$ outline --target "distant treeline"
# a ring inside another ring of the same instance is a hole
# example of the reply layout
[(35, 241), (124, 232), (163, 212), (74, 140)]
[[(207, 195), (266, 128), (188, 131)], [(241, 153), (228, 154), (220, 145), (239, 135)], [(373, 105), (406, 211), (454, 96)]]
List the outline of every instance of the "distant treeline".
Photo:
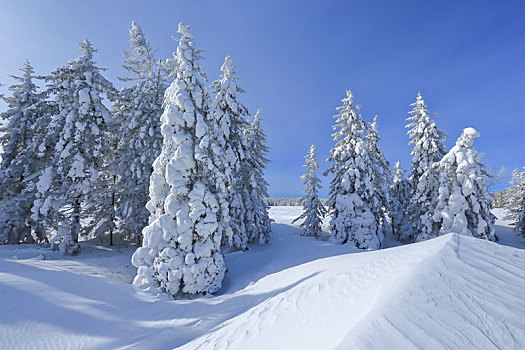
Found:
[[(301, 198), (278, 197), (268, 197), (267, 196), (266, 201), (269, 206), (301, 206)], [(320, 199), (323, 204), (325, 203), (327, 199)]]

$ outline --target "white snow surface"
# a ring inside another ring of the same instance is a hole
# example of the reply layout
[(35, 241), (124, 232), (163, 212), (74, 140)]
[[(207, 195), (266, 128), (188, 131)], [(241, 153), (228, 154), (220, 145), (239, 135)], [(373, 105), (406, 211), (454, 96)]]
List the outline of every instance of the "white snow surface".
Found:
[[(302, 207), (271, 207), (270, 216), (275, 220), (270, 244), (254, 247), (248, 252), (233, 252), (224, 254), (228, 270), (220, 294), (181, 301), (145, 293), (129, 284), (136, 272), (130, 261), (133, 248), (105, 248), (85, 241), (80, 255), (71, 258), (33, 245), (0, 246), (0, 349), (166, 349), (179, 347), (183, 349), (519, 349), (525, 348), (525, 241), (508, 227), (508, 222), (499, 220), (496, 229), (501, 244), (464, 236), (449, 234), (424, 242), (366, 252), (300, 235), (301, 229), (289, 223), (302, 212)], [(501, 217), (504, 212), (497, 208), (494, 215)], [(386, 240), (386, 245), (394, 245), (394, 241)]]

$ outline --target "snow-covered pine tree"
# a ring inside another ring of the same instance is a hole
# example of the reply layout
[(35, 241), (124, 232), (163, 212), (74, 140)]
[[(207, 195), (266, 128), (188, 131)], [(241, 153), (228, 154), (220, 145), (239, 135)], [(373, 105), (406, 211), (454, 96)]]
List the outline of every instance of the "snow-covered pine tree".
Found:
[(221, 68), (222, 76), (211, 84), (216, 95), (213, 105), (214, 114), (218, 124), (218, 131), (215, 137), (218, 146), (224, 150), (224, 156), (222, 166), (225, 177), (225, 182), (228, 193), (226, 203), (227, 207), (223, 209), (223, 213), (229, 213), (229, 219), (222, 218), (227, 226), (223, 235), (223, 244), (239, 249), (246, 249), (248, 241), (247, 231), (245, 226), (246, 220), (246, 203), (250, 199), (243, 182), (244, 173), (250, 166), (246, 157), (248, 144), (244, 132), (249, 126), (247, 119), (248, 111), (246, 107), (239, 102), (238, 94), (245, 91), (238, 86), (238, 78), (231, 58), (227, 56)]
[(508, 211), (504, 219), (512, 220), (514, 225), (517, 232), (525, 237), (525, 166), (521, 172), (516, 169), (513, 170), (511, 184), (506, 206), (505, 207)]
[(31, 226), (28, 220), (31, 214), (32, 198), (35, 192), (31, 190), (34, 176), (25, 170), (33, 165), (27, 162), (31, 157), (31, 146), (33, 138), (39, 131), (34, 129), (37, 121), (41, 114), (40, 105), (44, 95), (39, 93), (33, 79), (38, 78), (33, 75), (34, 69), (27, 60), (21, 69), (23, 76), (11, 76), (20, 83), (11, 86), (9, 90), (13, 93), (10, 97), (2, 97), (9, 108), (0, 115), (3, 122), (0, 126), (0, 146), (3, 150), (2, 159), (0, 167), (0, 244), (7, 242), (11, 243), (32, 242)]
[(484, 166), (481, 162), (481, 155), (473, 146), (474, 138), (481, 136), (474, 128), (465, 128), (453, 147), (436, 166), (440, 173), (440, 180), (439, 193), (434, 205), (435, 210), (433, 218), (440, 228), (436, 236), (422, 233), (418, 237), (418, 242), (440, 235), (452, 232), (458, 234), (472, 236), (484, 239), (495, 240), (494, 227), (495, 216), (491, 212), (491, 203), (490, 196), (486, 187), (486, 179), (487, 173), (483, 170)]
[(264, 176), (264, 171), (269, 161), (266, 157), (269, 149), (266, 143), (266, 135), (262, 127), (261, 120), (261, 110), (259, 109), (256, 114), (253, 121), (246, 131), (246, 137), (248, 142), (247, 153), (247, 166), (242, 183), (245, 187), (247, 191), (246, 210), (246, 221), (245, 226), (249, 243), (254, 242), (261, 244), (267, 243), (271, 232), (271, 220), (268, 214), (268, 207), (266, 200), (268, 196), (268, 184)]
[(331, 222), (331, 240), (343, 243), (352, 243), (362, 249), (376, 249), (381, 248), (384, 237), (380, 224), (374, 214), (374, 206), (375, 190), (373, 169), (374, 165), (366, 140), (366, 126), (359, 112), (359, 107), (355, 104), (353, 95), (351, 91), (347, 91), (346, 97), (342, 100), (343, 106), (337, 108), (339, 114), (335, 116), (336, 122), (333, 137), (336, 144), (332, 150), (328, 161), (333, 163), (324, 174), (334, 173), (334, 177), (331, 182), (330, 189), (330, 197), (327, 204), (329, 213), (332, 217)]
[(80, 45), (82, 55), (65, 66), (58, 69), (45, 79), (49, 84), (48, 92), (54, 96), (57, 114), (53, 116), (49, 133), (58, 133), (58, 141), (54, 147), (54, 156), (49, 165), (40, 177), (37, 185), (39, 197), (34, 204), (33, 213), (34, 220), (45, 220), (52, 230), (48, 230), (50, 242), (58, 244), (63, 253), (76, 254), (79, 250), (78, 239), (80, 235), (87, 236), (102, 219), (101, 215), (107, 214), (107, 182), (103, 181), (107, 176), (109, 164), (106, 157), (108, 153), (106, 127), (112, 120), (108, 110), (103, 103), (104, 94), (110, 100), (114, 99), (115, 92), (112, 84), (101, 75), (102, 68), (97, 67), (92, 57), (96, 51), (86, 38)]
[(318, 190), (322, 187), (316, 173), (319, 168), (319, 165), (316, 159), (316, 150), (315, 145), (312, 144), (309, 152), (305, 157), (305, 163), (303, 166), (307, 168), (307, 172), (301, 176), (305, 187), (301, 200), (303, 207), (303, 213), (291, 223), (304, 219), (300, 226), (304, 229), (303, 234), (304, 236), (319, 237), (322, 231), (322, 220), (326, 213), (326, 209), (319, 199)]
[(404, 242), (409, 242), (413, 240), (414, 236), (414, 231), (412, 225), (410, 224), (411, 210), (414, 207), (411, 201), (412, 195), (411, 183), (404, 177), (404, 172), (401, 168), (399, 160), (395, 165), (394, 177), (393, 182), (389, 189), (389, 216), (391, 220), (391, 224), (392, 232), (396, 240)]
[(381, 138), (378, 130), (377, 115), (373, 118), (373, 122), (368, 125), (366, 136), (367, 147), (369, 151), (372, 162), (373, 180), (375, 189), (373, 199), (371, 202), (374, 215), (380, 224), (384, 235), (386, 232), (387, 221), (386, 219), (387, 215), (388, 201), (387, 197), (388, 189), (392, 181), (392, 177), (390, 165), (379, 146), (379, 142)]
[(164, 111), (161, 117), (162, 125), (163, 145), (161, 153), (154, 163), (150, 183), (150, 199), (147, 204), (147, 209), (151, 212), (150, 223), (143, 231), (143, 244), (133, 255), (131, 263), (139, 269), (133, 283), (138, 286), (155, 289), (176, 296), (182, 294), (202, 294), (216, 292), (221, 286), (225, 271), (224, 261), (220, 250), (221, 242), (221, 211), (213, 173), (217, 169), (213, 161), (218, 155), (212, 153), (221, 151), (210, 134), (215, 118), (210, 110), (208, 93), (204, 82), (205, 76), (200, 67), (201, 51), (195, 48), (192, 34), (187, 26), (179, 23), (178, 31), (181, 35), (175, 57), (178, 64), (172, 75), (175, 79), (165, 93)]
[(118, 138), (116, 156), (113, 162), (115, 175), (117, 176), (116, 213), (118, 220), (118, 231), (122, 238), (140, 243), (142, 230), (148, 223), (149, 212), (146, 208), (148, 197), (149, 178), (152, 172), (152, 164), (160, 153), (162, 146), (162, 136), (160, 132), (160, 119), (164, 92), (167, 86), (165, 77), (161, 75), (161, 69), (141, 28), (137, 23), (133, 22), (129, 33), (131, 50), (122, 50), (125, 58), (123, 68), (132, 74), (133, 78), (123, 78), (124, 81), (132, 81), (133, 85), (120, 91), (117, 102), (113, 105), (114, 115), (120, 127), (114, 137)]
[(410, 129), (407, 133), (412, 140), (408, 144), (413, 145), (411, 169), (409, 173), (409, 180), (412, 184), (414, 209), (411, 221), (417, 235), (421, 233), (424, 237), (436, 235), (438, 228), (432, 220), (434, 199), (437, 197), (438, 179), (439, 175), (436, 169), (432, 167), (433, 164), (440, 161), (446, 152), (444, 144), (444, 140), (446, 136), (443, 131), (437, 128), (420, 93), (418, 93), (416, 102), (410, 105), (414, 109), (408, 113), (412, 115), (406, 120), (409, 122), (405, 127)]

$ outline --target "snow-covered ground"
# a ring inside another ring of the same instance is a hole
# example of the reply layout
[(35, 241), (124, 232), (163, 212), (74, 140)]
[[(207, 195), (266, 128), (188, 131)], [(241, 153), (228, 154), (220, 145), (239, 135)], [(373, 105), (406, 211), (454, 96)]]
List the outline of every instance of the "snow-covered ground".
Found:
[[(289, 223), (301, 212), (301, 207), (272, 207), (270, 215), (275, 220), (271, 243), (248, 251), (225, 254), (228, 271), (220, 294), (191, 300), (177, 300), (145, 294), (129, 284), (136, 271), (130, 263), (131, 248), (107, 248), (85, 243), (79, 256), (67, 257), (33, 246), (0, 246), (0, 349), (166, 349), (178, 347), (185, 349), (412, 349), (525, 349), (525, 241), (508, 227), (508, 222), (497, 220), (500, 244), (449, 234), (429, 241), (370, 252), (358, 252), (351, 248), (300, 236), (301, 230)], [(496, 216), (502, 217), (503, 211), (495, 209)], [(399, 245), (387, 239), (386, 246)]]

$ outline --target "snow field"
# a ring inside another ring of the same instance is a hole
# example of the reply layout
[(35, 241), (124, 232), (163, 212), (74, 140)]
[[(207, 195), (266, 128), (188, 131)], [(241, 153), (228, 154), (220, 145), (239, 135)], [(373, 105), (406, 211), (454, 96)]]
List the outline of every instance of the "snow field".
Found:
[[(376, 251), (355, 253), (357, 249), (300, 236), (302, 229), (289, 223), (302, 212), (302, 207), (271, 207), (270, 214), (275, 221), (270, 243), (253, 247), (250, 251), (225, 253), (225, 260), (228, 270), (220, 294), (189, 300), (174, 300), (140, 291), (129, 284), (135, 273), (130, 261), (133, 248), (108, 249), (84, 244), (82, 254), (72, 258), (32, 246), (0, 246), (0, 349), (163, 349), (180, 347), (184, 349), (331, 349), (412, 349), (519, 349), (525, 347), (525, 302), (522, 296), (525, 284), (525, 243), (522, 239), (512, 240), (505, 221), (497, 221), (497, 231), (502, 241), (523, 249), (518, 249), (482, 240), (449, 234), (429, 241)], [(38, 259), (43, 252), (47, 260)]]

